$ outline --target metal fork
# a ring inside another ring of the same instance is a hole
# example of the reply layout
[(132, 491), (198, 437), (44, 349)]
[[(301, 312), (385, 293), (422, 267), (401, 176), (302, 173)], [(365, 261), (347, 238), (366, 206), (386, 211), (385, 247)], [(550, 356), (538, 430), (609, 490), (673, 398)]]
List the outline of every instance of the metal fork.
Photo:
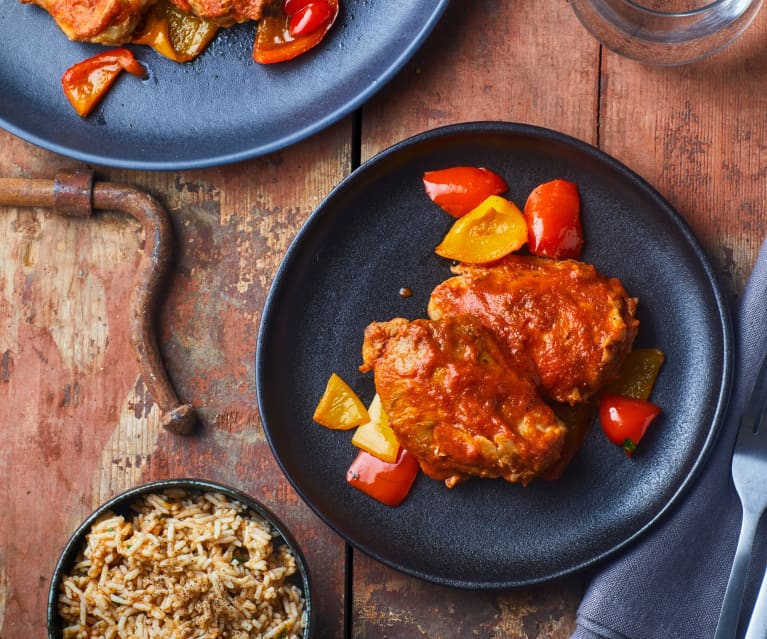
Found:
[(767, 356), (762, 363), (742, 417), (732, 459), (732, 478), (742, 505), (743, 517), (733, 565), (728, 582), (715, 634), (714, 639), (731, 639), (736, 636), (750, 556), (757, 527), (762, 515), (767, 507), (767, 413)]

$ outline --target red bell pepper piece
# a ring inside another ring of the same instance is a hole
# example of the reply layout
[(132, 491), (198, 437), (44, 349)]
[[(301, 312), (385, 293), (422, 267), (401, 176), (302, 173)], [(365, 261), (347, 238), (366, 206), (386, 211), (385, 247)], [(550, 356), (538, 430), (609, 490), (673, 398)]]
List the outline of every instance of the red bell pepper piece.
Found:
[(80, 62), (67, 69), (61, 80), (65, 94), (76, 111), (80, 116), (85, 117), (105, 95), (121, 72), (126, 71), (137, 76), (145, 76), (145, 69), (135, 58), (132, 52), (124, 48), (119, 48), (103, 52)]
[(283, 12), (287, 15), (291, 16), (301, 10), (313, 0), (285, 0), (283, 7)]
[(655, 404), (646, 400), (605, 393), (600, 398), (599, 416), (602, 427), (609, 440), (617, 445), (622, 446), (627, 456), (631, 456), (653, 420), (661, 413), (661, 408)]
[(295, 38), (308, 35), (325, 26), (334, 16), (334, 10), (326, 0), (315, 0), (306, 4), (296, 12), (290, 16), (289, 27), (290, 35)]
[(579, 258), (583, 247), (583, 234), (580, 217), (580, 197), (575, 183), (561, 179), (557, 179), (540, 185), (531, 192), (524, 207), (524, 212), (528, 227), (528, 247), (530, 252), (535, 255), (553, 258)]
[(430, 199), (452, 216), (458, 218), (470, 212), (491, 195), (500, 195), (508, 189), (506, 182), (490, 169), (466, 166), (454, 167), (426, 172), (423, 176), (423, 181), (426, 192)]
[(271, 64), (290, 60), (306, 52), (321, 42), (337, 18), (339, 11), (339, 0), (288, 0), (283, 6), (283, 12), (275, 15), (266, 15), (259, 20), (253, 51), (253, 59), (260, 64)]
[(408, 494), (419, 470), (419, 465), (415, 457), (404, 449), (401, 449), (396, 461), (392, 463), (386, 462), (364, 451), (360, 452), (347, 472), (346, 480), (351, 485), (388, 506), (398, 506)]

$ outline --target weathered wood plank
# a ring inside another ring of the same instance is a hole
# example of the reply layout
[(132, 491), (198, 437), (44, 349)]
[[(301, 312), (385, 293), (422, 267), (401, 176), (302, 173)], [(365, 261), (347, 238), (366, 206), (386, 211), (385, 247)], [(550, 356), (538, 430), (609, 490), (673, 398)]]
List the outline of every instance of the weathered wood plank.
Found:
[(483, 0), (469, 3), (454, 2), (422, 49), (397, 77), (363, 108), (362, 159), (366, 159), (394, 143), (419, 132), (447, 124), (477, 120), (502, 120), (549, 127), (591, 143), (596, 143), (599, 46), (586, 36), (566, 2), (541, 3), (527, 0), (512, 3)]
[(496, 639), (568, 639), (574, 630), (574, 619), (582, 588), (582, 579), (577, 576), (560, 581), (555, 586), (547, 585), (502, 592), (469, 591), (439, 586), (406, 576), (391, 570), (357, 551), (354, 555), (354, 605), (353, 636), (368, 639), (384, 639), (388, 637), (402, 637), (432, 639), (448, 639), (470, 637), (486, 637)]
[(747, 278), (767, 226), (767, 183), (764, 175), (767, 164), (767, 131), (765, 125), (767, 99), (761, 81), (767, 72), (767, 15), (762, 11), (741, 39), (716, 56), (692, 65), (674, 68), (645, 67), (605, 51), (601, 101), (600, 136), (602, 148), (628, 165), (658, 189), (689, 223), (715, 265), (723, 282), (732, 294), (741, 290)]
[[(293, 236), (317, 203), (350, 169), (350, 125), (347, 121), (316, 137), (312, 143), (238, 165), (186, 173), (152, 173), (100, 169), (99, 178), (142, 188), (162, 201), (172, 219), (177, 241), (173, 271), (156, 322), (166, 366), (179, 395), (192, 403), (203, 421), (195, 437), (172, 436), (159, 426), (159, 414), (140, 377), (128, 334), (127, 303), (143, 233), (139, 223), (121, 214), (104, 213), (86, 221), (71, 221), (38, 209), (0, 209), (0, 417), (8, 441), (0, 454), (0, 498), (8, 505), (0, 538), (0, 628), (10, 636), (43, 635), (48, 579), (59, 550), (76, 525), (102, 500), (131, 486), (158, 478), (191, 476), (212, 479), (241, 488), (274, 509), (294, 531), (307, 556), (316, 587), (320, 637), (341, 637), (343, 630), (344, 545), (297, 496), (279, 470), (265, 439), (257, 409), (254, 373), (256, 338), (262, 305), (275, 271)], [(77, 164), (41, 150), (0, 132), (0, 174), (21, 177), (52, 177), (58, 168)]]

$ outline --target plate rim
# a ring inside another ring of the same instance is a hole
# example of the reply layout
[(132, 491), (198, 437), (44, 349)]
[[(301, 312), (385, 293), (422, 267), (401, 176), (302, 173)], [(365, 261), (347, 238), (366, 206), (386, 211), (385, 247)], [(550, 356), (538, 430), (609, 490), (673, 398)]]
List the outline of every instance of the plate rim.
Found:
[[(301, 227), (288, 248), (276, 271), (265, 300), (260, 320), (256, 345), (255, 374), (258, 407), (264, 433), (273, 455), (288, 481), (301, 498), (320, 519), (349, 544), (366, 555), (395, 570), (431, 583), (465, 590), (488, 590), (521, 588), (550, 582), (599, 564), (630, 546), (656, 526), (676, 508), (700, 475), (720, 435), (731, 395), (734, 369), (734, 342), (732, 318), (727, 299), (709, 258), (687, 222), (651, 184), (630, 168), (601, 149), (570, 135), (538, 125), (498, 120), (480, 120), (448, 124), (423, 131), (396, 142), (368, 159), (333, 188), (314, 210)], [(277, 450), (265, 417), (265, 404), (261, 390), (266, 364), (262, 354), (269, 323), (275, 321), (272, 316), (280, 282), (285, 272), (290, 269), (300, 250), (304, 237), (313, 232), (314, 227), (332, 218), (324, 212), (332, 201), (372, 167), (414, 145), (436, 138), (469, 133), (493, 133), (542, 138), (573, 148), (594, 158), (631, 182), (655, 202), (675, 223), (697, 259), (713, 298), (716, 311), (718, 335), (722, 341), (721, 353), (722, 365), (718, 375), (722, 381), (712, 413), (712, 420), (700, 449), (688, 473), (659, 510), (643, 525), (620, 542), (585, 560), (536, 578), (487, 581), (443, 577), (415, 569), (358, 544), (307, 498), (303, 490), (289, 473)]]

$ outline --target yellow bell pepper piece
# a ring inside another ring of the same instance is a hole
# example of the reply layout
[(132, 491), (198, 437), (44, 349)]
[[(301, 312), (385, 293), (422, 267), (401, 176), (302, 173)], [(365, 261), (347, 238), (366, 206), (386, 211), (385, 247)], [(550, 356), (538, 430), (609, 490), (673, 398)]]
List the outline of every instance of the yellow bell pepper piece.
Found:
[(356, 394), (341, 377), (334, 373), (330, 376), (325, 390), (314, 412), (313, 419), (320, 424), (334, 430), (348, 430), (368, 421), (370, 418), (364, 405)]
[(528, 236), (527, 225), (523, 214), (514, 203), (500, 196), (494, 195), (488, 197), (478, 206), (470, 212), (457, 220), (435, 250), (437, 254), (443, 257), (467, 263), (484, 263), (496, 260), (514, 251), (518, 250), (526, 243)]
[(132, 43), (147, 45), (153, 48), (162, 55), (176, 62), (187, 62), (200, 55), (216, 34), (218, 30), (218, 25), (211, 21), (182, 11), (166, 0), (162, 0), (153, 6), (148, 13), (143, 24), (133, 36)]
[(389, 425), (388, 419), (381, 404), (380, 396), (376, 394), (368, 408), (370, 420), (358, 427), (352, 439), (352, 444), (385, 462), (394, 463), (397, 459), (400, 446), (393, 431)]

